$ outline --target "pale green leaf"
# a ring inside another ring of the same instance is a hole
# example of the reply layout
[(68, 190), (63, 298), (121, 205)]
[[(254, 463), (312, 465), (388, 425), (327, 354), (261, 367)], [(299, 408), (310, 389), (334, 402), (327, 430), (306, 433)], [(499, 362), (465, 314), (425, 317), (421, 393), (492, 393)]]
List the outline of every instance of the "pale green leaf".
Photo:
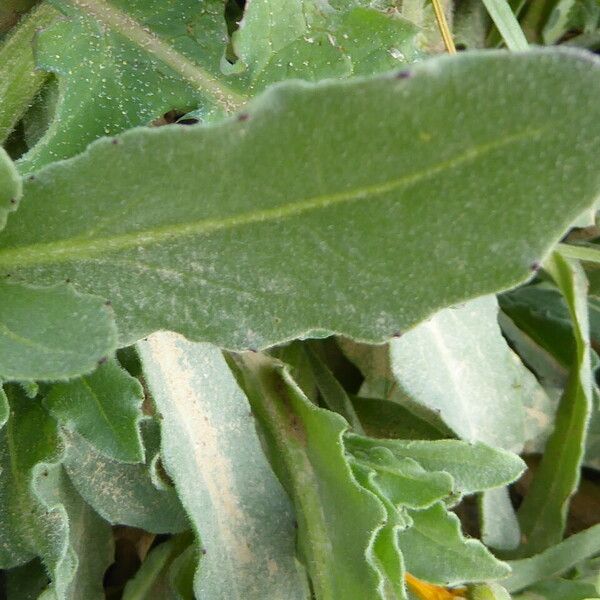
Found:
[(517, 479), (524, 470), (525, 464), (517, 455), (479, 443), (469, 443), (457, 440), (413, 441), (390, 439), (374, 439), (347, 433), (345, 437), (345, 444), (352, 453), (368, 451), (372, 448), (382, 447), (388, 449), (398, 458), (411, 458), (428, 471), (446, 471), (455, 481), (455, 491), (467, 494), (503, 486)]
[(570, 499), (578, 487), (585, 446), (586, 434), (592, 403), (592, 382), (587, 301), (587, 281), (580, 265), (555, 253), (545, 262), (545, 267), (555, 280), (563, 295), (571, 313), (576, 344), (576, 353), (565, 391), (558, 407), (553, 431), (546, 445), (540, 466), (536, 471), (527, 493), (519, 509), (519, 519), (524, 541), (519, 551), (521, 556), (535, 554), (559, 542), (563, 536)]
[(486, 491), (481, 495), (479, 507), (480, 515), (481, 539), (488, 547), (500, 550), (513, 550), (519, 545), (521, 538), (519, 523), (508, 492), (508, 488), (504, 487)]
[(508, 0), (482, 0), (492, 19), (508, 48), (513, 51), (526, 51), (529, 45), (525, 36)]
[(600, 554), (600, 523), (588, 529), (571, 536), (559, 543), (532, 557), (508, 562), (512, 569), (512, 575), (502, 583), (510, 592), (516, 592), (531, 585), (540, 580), (555, 577), (565, 572), (584, 559), (595, 555)]
[(117, 344), (115, 327), (111, 311), (100, 298), (77, 292), (67, 285), (58, 285), (48, 288), (38, 288), (11, 284), (0, 280), (0, 378), (7, 380), (57, 380), (76, 376), (92, 371), (100, 360), (113, 353)]
[(561, 579), (544, 581), (535, 584), (522, 593), (511, 597), (515, 600), (600, 600), (600, 593), (597, 587), (592, 584)]
[[(174, 330), (230, 348), (263, 347), (298, 336), (327, 330), (377, 342), (422, 320), (437, 309), (483, 293), (514, 286), (528, 277), (533, 263), (542, 259), (579, 212), (592, 204), (600, 188), (600, 174), (586, 158), (600, 151), (600, 116), (596, 116), (600, 71), (587, 55), (555, 50), (512, 54), (493, 52), (431, 59), (413, 67), (408, 78), (388, 76), (349, 82), (328, 82), (313, 86), (290, 82), (266, 93), (243, 116), (212, 127), (146, 129), (129, 132), (116, 141), (100, 141), (79, 157), (48, 167), (26, 186), (26, 201), (0, 236), (0, 275), (10, 273), (17, 279), (42, 284), (70, 278), (79, 289), (109, 298), (118, 317), (123, 344), (158, 329)], [(457, 80), (468, 93), (454, 94)], [(320, 264), (319, 271), (307, 273), (308, 264)], [(335, 301), (321, 302), (335, 288)], [(231, 177), (231, 164), (235, 164), (239, 177)], [(538, 197), (544, 197), (544, 211), (539, 211)]]
[[(50, 6), (47, 2), (43, 2), (25, 18), (20, 23), (0, 47), (0, 144), (4, 143), (18, 121), (30, 106), (49, 74), (35, 68), (33, 47), (34, 37), (37, 30), (46, 26), (56, 19), (59, 13)], [(0, 8), (0, 23), (2, 10)]]
[(465, 538), (460, 531), (460, 522), (457, 516), (447, 510), (441, 502), (432, 507), (422, 511), (408, 511), (413, 521), (412, 527), (399, 532), (398, 536), (400, 548), (404, 556), (407, 571), (419, 578), (440, 585), (453, 585), (467, 581), (485, 581), (505, 577), (510, 571), (507, 565), (496, 559), (479, 540)]
[(66, 435), (67, 453), (64, 461), (66, 470), (74, 486), (86, 501), (105, 519), (112, 524), (122, 524), (143, 529), (155, 533), (174, 533), (189, 528), (189, 523), (174, 488), (162, 485), (159, 489), (154, 483), (151, 473), (152, 465), (159, 450), (160, 438), (157, 424), (152, 421), (142, 422), (142, 431), (144, 436), (146, 459), (146, 465), (125, 464), (101, 454), (95, 447), (76, 434)]
[(200, 540), (203, 555), (196, 571), (194, 590), (198, 597), (247, 600), (268, 598), (285, 600), (305, 597), (305, 589), (296, 570), (294, 559), (294, 518), (284, 491), (272, 472), (262, 451), (248, 403), (218, 349), (207, 344), (194, 344), (172, 334), (160, 333), (139, 344), (146, 382), (161, 417), (162, 441), (162, 459)]
[(525, 439), (524, 406), (534, 395), (546, 395), (534, 376), (511, 350), (502, 335), (497, 320), (498, 305), (494, 297), (489, 296), (473, 300), (460, 307), (447, 308), (390, 343), (390, 355), (392, 371), (400, 389), (406, 396), (406, 406), (417, 404), (438, 415), (461, 439), (481, 442), (519, 452)]
[(144, 398), (141, 384), (118, 365), (116, 360), (112, 359), (99, 366), (93, 373), (68, 382), (55, 384), (44, 400), (44, 404), (61, 425), (71, 431), (75, 431), (93, 445), (102, 454), (117, 461), (137, 463), (144, 461), (144, 451), (139, 430), (139, 422), (142, 417), (141, 406)]
[(301, 557), (307, 569), (316, 596), (322, 600), (336, 600), (340, 598), (382, 598), (385, 573), (380, 570), (373, 549), (374, 538), (385, 522), (386, 512), (381, 502), (371, 493), (359, 485), (353, 476), (345, 456), (342, 435), (348, 425), (341, 416), (316, 406), (309, 401), (293, 381), (282, 364), (257, 353), (246, 353), (236, 357), (240, 378), (264, 433), (272, 465), (292, 498), (296, 509)]
[(51, 0), (51, 4), (68, 16), (38, 35), (36, 57), (38, 66), (57, 75), (61, 88), (55, 117), (48, 130), (34, 149), (21, 160), (20, 169), (24, 172), (32, 171), (50, 162), (71, 156), (83, 150), (88, 143), (104, 135), (111, 135), (139, 125), (145, 125), (173, 109), (184, 111), (201, 106), (204, 114), (240, 106), (241, 98), (221, 80), (219, 63), (227, 41), (222, 2), (218, 0), (182, 0), (175, 3), (156, 0), (131, 2), (127, 0), (93, 0)]
[(5, 226), (8, 213), (16, 209), (20, 198), (22, 194), (22, 184), (21, 179), (15, 167), (10, 158), (4, 149), (0, 146), (0, 231)]
[(496, 583), (488, 583), (490, 584), (485, 584), (474, 586), (469, 590), (469, 596), (470, 600), (511, 600), (511, 597), (504, 587)]

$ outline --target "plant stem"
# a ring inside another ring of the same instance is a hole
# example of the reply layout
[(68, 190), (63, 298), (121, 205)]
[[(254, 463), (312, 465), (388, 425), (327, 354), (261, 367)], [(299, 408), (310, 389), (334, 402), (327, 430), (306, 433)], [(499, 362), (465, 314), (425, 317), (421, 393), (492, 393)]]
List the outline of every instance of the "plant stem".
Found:
[(456, 54), (456, 49), (444, 11), (443, 7), (440, 0), (432, 0), (432, 3), (436, 19), (441, 35), (447, 51), (450, 54)]

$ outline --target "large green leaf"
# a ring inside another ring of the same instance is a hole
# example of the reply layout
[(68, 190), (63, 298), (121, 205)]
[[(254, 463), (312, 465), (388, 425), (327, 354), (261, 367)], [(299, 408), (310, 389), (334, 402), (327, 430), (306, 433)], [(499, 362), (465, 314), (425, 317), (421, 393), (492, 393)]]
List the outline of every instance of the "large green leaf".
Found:
[[(0, 272), (28, 282), (48, 283), (69, 278), (79, 288), (111, 299), (120, 324), (123, 344), (157, 329), (171, 329), (230, 348), (262, 347), (303, 334), (334, 331), (377, 342), (412, 325), (443, 306), (520, 283), (583, 209), (592, 205), (600, 187), (600, 174), (587, 158), (600, 150), (600, 106), (595, 102), (600, 86), (600, 67), (588, 55), (559, 51), (532, 51), (522, 55), (493, 52), (427, 60), (400, 75), (348, 82), (326, 82), (315, 87), (291, 82), (264, 94), (243, 116), (212, 127), (143, 129), (97, 143), (81, 156), (49, 167), (27, 184), (23, 205), (0, 236)], [(321, 265), (318, 271), (306, 273), (309, 264)], [(230, 164), (235, 164), (239, 177), (231, 177)], [(544, 196), (544, 211), (539, 211), (539, 196)]]
[(77, 376), (94, 370), (98, 362), (114, 352), (117, 343), (115, 327), (111, 312), (102, 299), (90, 295), (78, 293), (69, 286), (64, 284), (46, 288), (36, 288), (8, 283), (0, 280), (0, 378), (7, 380), (57, 380)]
[[(284, 365), (259, 353), (246, 353), (236, 357), (239, 373), (253, 410), (261, 424), (272, 465), (294, 502), (298, 527), (300, 553), (309, 574), (315, 595), (322, 600), (336, 600), (340, 598), (385, 598), (382, 590), (388, 587), (384, 579), (388, 573), (380, 567), (373, 545), (377, 534), (385, 524), (385, 508), (375, 495), (359, 485), (352, 473), (344, 453), (342, 435), (348, 425), (341, 416), (316, 406), (307, 399), (289, 375)], [(396, 587), (402, 583), (390, 582)]]
[(592, 405), (592, 382), (587, 301), (587, 282), (583, 270), (579, 264), (554, 253), (544, 265), (556, 282), (565, 298), (571, 315), (576, 344), (576, 352), (566, 387), (558, 408), (553, 431), (546, 445), (542, 460), (519, 510), (519, 516), (524, 542), (520, 550), (522, 557), (540, 552), (560, 541), (564, 532), (570, 499), (578, 487), (585, 446), (587, 429)]
[(195, 592), (198, 597), (247, 600), (269, 598), (275, 600), (304, 599), (307, 592), (294, 563), (294, 518), (284, 491), (272, 472), (262, 451), (248, 403), (218, 349), (209, 345), (195, 344), (173, 335), (160, 333), (139, 344), (146, 381), (161, 418), (162, 440), (162, 457), (166, 469), (173, 480), (182, 502), (199, 537), (203, 553), (195, 578)]
[(21, 179), (17, 171), (10, 158), (4, 149), (0, 147), (0, 230), (5, 226), (8, 213), (16, 209), (22, 193), (22, 186)]
[(99, 452), (95, 447), (77, 434), (66, 435), (67, 453), (64, 462), (66, 470), (74, 486), (84, 499), (106, 520), (112, 524), (121, 524), (139, 528), (155, 533), (174, 533), (189, 528), (189, 523), (175, 490), (169, 486), (158, 486), (152, 475), (152, 470), (159, 451), (160, 437), (156, 422), (147, 421), (142, 424), (146, 455), (146, 465), (126, 464), (107, 457)]
[(141, 384), (118, 365), (116, 360), (112, 359), (99, 366), (93, 373), (68, 382), (55, 384), (45, 398), (44, 403), (50, 412), (64, 427), (81, 435), (107, 457), (119, 461), (136, 463), (144, 461), (144, 453), (139, 428), (139, 422), (142, 417), (141, 405), (143, 401), (143, 390)]

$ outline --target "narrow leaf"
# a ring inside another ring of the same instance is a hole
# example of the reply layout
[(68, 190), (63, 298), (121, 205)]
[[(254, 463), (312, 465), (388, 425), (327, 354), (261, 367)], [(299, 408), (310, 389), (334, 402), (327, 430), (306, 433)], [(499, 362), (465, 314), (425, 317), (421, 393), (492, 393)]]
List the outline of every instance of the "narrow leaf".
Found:
[(141, 406), (143, 399), (143, 390), (141, 384), (117, 364), (116, 360), (112, 359), (97, 368), (93, 373), (69, 382), (54, 385), (44, 400), (46, 407), (62, 426), (81, 435), (100, 452), (109, 458), (119, 461), (136, 463), (144, 461), (144, 453), (139, 428), (139, 422), (142, 417)]
[(336, 600), (340, 598), (368, 598), (379, 599), (384, 575), (376, 565), (373, 548), (375, 535), (385, 523), (385, 509), (380, 501), (357, 483), (346, 460), (342, 435), (347, 426), (342, 417), (312, 404), (295, 384), (281, 363), (257, 353), (246, 353), (236, 357), (241, 379), (253, 409), (263, 429), (274, 468), (293, 500), (296, 511), (301, 556), (309, 574), (315, 595), (322, 600)]
[(507, 0), (482, 0), (485, 6), (508, 48), (513, 51), (526, 51), (529, 47), (527, 40), (511, 7)]
[(519, 545), (521, 537), (519, 523), (509, 495), (508, 488), (504, 487), (486, 491), (481, 495), (480, 502), (481, 540), (489, 547), (499, 550), (513, 550)]
[(100, 298), (75, 292), (70, 286), (60, 285), (49, 288), (37, 288), (0, 282), (0, 378), (7, 380), (51, 380), (64, 379), (91, 372), (100, 360), (113, 353), (116, 347), (116, 332), (111, 313)]
[[(438, 309), (484, 293), (515, 286), (529, 277), (531, 265), (540, 261), (578, 215), (598, 197), (600, 175), (586, 157), (600, 153), (600, 106), (595, 100), (600, 89), (600, 71), (594, 58), (576, 52), (534, 50), (518, 56), (488, 51), (421, 62), (402, 75), (310, 86), (287, 82), (258, 98), (243, 116), (211, 127), (142, 129), (96, 143), (83, 156), (48, 167), (27, 183), (24, 204), (0, 235), (0, 274), (42, 285), (70, 278), (78, 289), (112, 299), (124, 344), (159, 329), (173, 330), (229, 348), (263, 347), (311, 332), (335, 331), (375, 343), (410, 327)], [(335, 303), (314, 301), (328, 296), (336, 288)], [(307, 278), (306, 264), (322, 266)], [(457, 80), (469, 94), (455, 94)], [(236, 164), (240, 177), (231, 177), (230, 164)], [(545, 211), (539, 211), (538, 197), (545, 197)], [(465, 229), (474, 233), (462, 244)]]
[(198, 597), (247, 600), (269, 598), (285, 600), (304, 597), (305, 591), (295, 567), (293, 517), (286, 496), (263, 455), (247, 401), (217, 348), (204, 344), (194, 344), (172, 334), (160, 333), (139, 344), (147, 384), (162, 418), (162, 457), (167, 471), (173, 480), (182, 502), (199, 537), (203, 553), (195, 578), (195, 592)]
[(524, 539), (519, 555), (526, 556), (540, 552), (560, 541), (563, 536), (570, 499), (579, 486), (580, 470), (584, 453), (587, 427), (592, 405), (592, 381), (587, 304), (587, 282), (583, 270), (578, 264), (555, 253), (548, 260), (545, 266), (560, 288), (569, 307), (572, 319), (577, 351), (566, 388), (558, 408), (553, 431), (546, 445), (544, 454), (525, 498), (519, 509), (519, 519)]
[(541, 553), (526, 559), (509, 561), (512, 571), (511, 576), (502, 583), (510, 592), (516, 592), (540, 580), (557, 576), (567, 571), (576, 564), (586, 558), (600, 553), (600, 524), (569, 537), (558, 544), (547, 549)]

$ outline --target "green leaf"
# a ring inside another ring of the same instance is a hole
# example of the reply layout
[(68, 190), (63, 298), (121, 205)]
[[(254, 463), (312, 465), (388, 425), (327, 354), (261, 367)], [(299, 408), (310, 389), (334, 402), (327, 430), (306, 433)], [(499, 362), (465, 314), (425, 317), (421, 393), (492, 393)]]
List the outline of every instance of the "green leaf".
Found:
[(4, 228), (7, 219), (8, 213), (16, 209), (20, 198), (22, 194), (22, 184), (21, 179), (15, 167), (10, 158), (4, 149), (0, 147), (0, 231)]
[(234, 50), (249, 73), (252, 89), (260, 89), (273, 82), (295, 77), (311, 80), (362, 74), (370, 75), (392, 69), (412, 60), (416, 57), (416, 41), (417, 27), (394, 12), (379, 10), (370, 6), (357, 6), (355, 2), (343, 3), (337, 7), (314, 0), (293, 0), (287, 3), (276, 0), (254, 0), (247, 4), (239, 28), (233, 35)]
[(566, 580), (550, 580), (537, 583), (529, 588), (524, 593), (513, 596), (514, 600), (598, 600), (600, 597), (597, 587), (592, 584)]
[(141, 384), (118, 365), (116, 360), (112, 359), (99, 366), (92, 374), (64, 383), (53, 385), (44, 402), (46, 407), (62, 426), (81, 435), (106, 457), (119, 461), (135, 463), (144, 461), (144, 451), (139, 430), (139, 422), (142, 417), (141, 406), (144, 396)]
[(0, 378), (7, 380), (55, 380), (73, 377), (92, 371), (100, 360), (113, 353), (116, 347), (116, 331), (111, 312), (100, 298), (77, 292), (67, 285), (59, 285), (49, 288), (37, 288), (0, 282)]
[(288, 500), (264, 457), (247, 402), (218, 349), (209, 345), (191, 343), (171, 334), (156, 334), (139, 345), (146, 381), (161, 418), (162, 440), (162, 459), (200, 540), (203, 555), (196, 572), (194, 589), (197, 596), (218, 599), (305, 598), (305, 588), (296, 570), (294, 559), (294, 523)]
[(219, 62), (225, 46), (226, 35), (222, 1), (206, 0), (201, 5), (195, 0), (182, 0), (175, 3), (166, 3), (159, 0), (132, 3), (124, 0), (86, 2), (82, 0), (51, 0), (68, 18), (55, 23), (38, 37), (36, 57), (38, 66), (57, 75), (60, 85), (60, 95), (54, 120), (39, 144), (19, 162), (21, 172), (29, 172), (53, 161), (71, 156), (83, 150), (88, 143), (104, 135), (113, 135), (131, 127), (147, 124), (170, 110), (202, 107), (204, 113), (234, 109), (242, 104), (242, 98), (223, 81), (220, 75)]
[(145, 447), (146, 465), (125, 464), (105, 456), (83, 438), (74, 433), (66, 436), (67, 454), (64, 461), (66, 470), (74, 486), (85, 500), (107, 521), (112, 524), (122, 524), (142, 529), (154, 533), (174, 533), (189, 528), (189, 523), (176, 492), (172, 487), (154, 485), (151, 471), (159, 453), (160, 436), (157, 423), (145, 420), (142, 424)]
[(441, 502), (423, 511), (408, 511), (414, 523), (410, 528), (400, 531), (398, 535), (399, 545), (404, 557), (407, 571), (419, 578), (429, 582), (445, 586), (454, 585), (467, 581), (482, 581), (498, 579), (506, 576), (510, 571), (507, 565), (498, 560), (477, 540), (464, 538), (460, 530), (460, 522), (457, 516), (447, 510)]
[(559, 542), (563, 536), (570, 499), (578, 486), (586, 439), (586, 432), (592, 405), (592, 381), (587, 304), (587, 282), (581, 265), (554, 253), (545, 264), (545, 268), (552, 276), (561, 290), (570, 311), (576, 343), (576, 354), (567, 385), (556, 414), (554, 429), (546, 445), (542, 460), (519, 510), (519, 519), (523, 536), (525, 541), (520, 550), (520, 556), (535, 554)]
[(498, 305), (494, 297), (488, 296), (471, 301), (460, 307), (445, 309), (390, 343), (391, 368), (401, 392), (407, 395), (405, 405), (410, 406), (415, 404), (437, 414), (460, 438), (469, 441), (480, 441), (517, 452), (521, 450), (525, 438), (524, 407), (534, 395), (546, 395), (532, 373), (527, 370), (510, 348), (502, 336), (497, 320)]
[(345, 436), (345, 443), (349, 451), (353, 453), (368, 451), (372, 448), (380, 447), (389, 449), (397, 459), (411, 458), (428, 471), (445, 471), (454, 479), (456, 492), (467, 494), (503, 486), (517, 479), (524, 470), (525, 464), (518, 456), (509, 452), (480, 443), (469, 443), (457, 440), (413, 441), (390, 439), (372, 439), (347, 432)]
[(1, 382), (0, 383), (0, 431), (7, 421), (9, 417), (9, 412), (10, 410), (7, 397)]
[[(0, 113), (0, 144), (4, 143), (18, 121), (30, 106), (49, 74), (35, 68), (33, 46), (33, 39), (37, 30), (46, 26), (56, 19), (59, 13), (44, 1), (21, 22), (0, 48), (0, 105), (2, 109)], [(2, 225), (0, 217), (0, 229)]]
[(323, 600), (336, 600), (340, 598), (382, 598), (380, 590), (386, 586), (384, 579), (385, 573), (378, 567), (372, 544), (377, 533), (385, 523), (386, 512), (380, 500), (357, 483), (346, 460), (342, 435), (348, 426), (342, 417), (312, 404), (293, 381), (282, 364), (258, 353), (246, 353), (236, 357), (240, 378), (263, 431), (273, 467), (293, 500), (298, 524), (299, 550), (310, 577), (315, 596)]
[(516, 592), (529, 586), (540, 580), (554, 577), (566, 572), (576, 564), (586, 558), (600, 553), (600, 524), (576, 534), (532, 557), (520, 560), (509, 561), (512, 571), (511, 576), (502, 583), (510, 592)]
[[(80, 157), (48, 167), (27, 184), (24, 204), (0, 236), (0, 275), (11, 273), (16, 279), (41, 284), (71, 279), (78, 288), (110, 299), (119, 320), (122, 346), (157, 329), (173, 330), (229, 348), (264, 347), (296, 336), (335, 331), (376, 343), (411, 326), (443, 306), (521, 283), (573, 220), (598, 195), (600, 173), (586, 159), (600, 150), (600, 118), (595, 114), (600, 70), (588, 55), (555, 50), (514, 55), (492, 52), (434, 59), (413, 66), (408, 77), (387, 76), (349, 82), (328, 82), (313, 86), (289, 82), (266, 93), (242, 117), (215, 126), (131, 131), (116, 141), (99, 141)], [(335, 288), (335, 303), (315, 302)], [(307, 278), (307, 264), (322, 266)], [(469, 94), (454, 93), (457, 80)], [(539, 212), (539, 195), (545, 197), (545, 211)], [(240, 177), (231, 177), (230, 165), (235, 164)], [(558, 162), (567, 166), (559, 171), (552, 167)], [(474, 232), (464, 243), (464, 230)]]
[(394, 506), (403, 506), (415, 509), (422, 509), (430, 507), (434, 503), (451, 495), (453, 491), (454, 481), (448, 473), (436, 471), (432, 472), (423, 469), (420, 464), (409, 458), (397, 458), (389, 449), (375, 446), (366, 451), (357, 451), (349, 461), (355, 475), (357, 469), (372, 471), (373, 475), (369, 479), (369, 489), (376, 490), (377, 496), (384, 496), (390, 500)]
[(110, 528), (82, 500), (72, 487), (60, 464), (63, 451), (56, 424), (39, 403), (26, 398), (16, 386), (10, 386), (11, 416), (0, 441), (1, 464), (0, 477), (0, 565), (5, 568), (21, 565), (38, 555), (41, 558), (52, 582), (41, 598), (45, 600), (78, 600), (82, 598), (93, 600), (103, 598), (102, 580), (104, 572), (112, 560), (112, 536)]
[(172, 565), (193, 542), (193, 537), (189, 532), (174, 537), (152, 549), (142, 563), (140, 568), (132, 579), (128, 581), (123, 593), (122, 600), (147, 600), (153, 598), (160, 598), (166, 600), (174, 600), (176, 596), (171, 588), (169, 578)]
[(483, 0), (484, 4), (508, 48), (513, 51), (526, 51), (529, 47), (527, 40), (511, 7), (507, 0)]
[(513, 550), (519, 545), (521, 538), (519, 523), (509, 495), (508, 488), (504, 487), (486, 491), (481, 495), (479, 507), (480, 516), (481, 538), (486, 546), (501, 550)]
[(495, 583), (488, 584), (483, 584), (472, 587), (469, 591), (469, 596), (470, 600), (511, 600), (510, 596), (503, 586)]

